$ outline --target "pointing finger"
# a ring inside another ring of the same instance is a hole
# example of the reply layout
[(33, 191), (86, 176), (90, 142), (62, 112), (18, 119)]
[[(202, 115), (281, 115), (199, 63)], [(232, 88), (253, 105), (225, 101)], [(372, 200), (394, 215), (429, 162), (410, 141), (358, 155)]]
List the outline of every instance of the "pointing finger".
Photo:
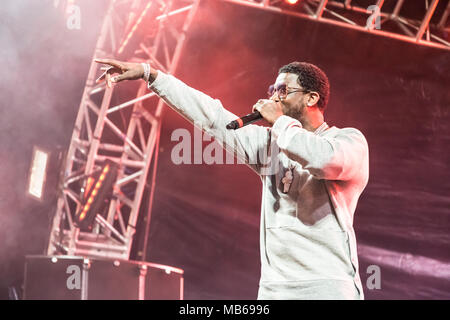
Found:
[(109, 65), (113, 67), (115, 67), (119, 69), (122, 69), (122, 66), (120, 62), (116, 60), (110, 59), (94, 59), (95, 62)]

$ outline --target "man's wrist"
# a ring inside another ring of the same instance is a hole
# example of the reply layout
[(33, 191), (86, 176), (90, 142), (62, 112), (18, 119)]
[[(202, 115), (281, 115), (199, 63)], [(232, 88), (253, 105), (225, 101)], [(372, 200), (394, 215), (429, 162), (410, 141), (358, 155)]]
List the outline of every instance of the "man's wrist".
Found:
[(143, 71), (142, 79), (148, 83), (150, 76), (151, 69), (149, 64), (147, 63), (141, 63), (144, 73)]

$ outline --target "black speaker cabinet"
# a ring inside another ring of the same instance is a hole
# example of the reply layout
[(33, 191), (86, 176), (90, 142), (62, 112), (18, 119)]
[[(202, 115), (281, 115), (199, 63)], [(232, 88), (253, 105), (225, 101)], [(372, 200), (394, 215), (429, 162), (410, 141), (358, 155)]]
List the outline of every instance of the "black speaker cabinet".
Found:
[(23, 299), (28, 300), (183, 300), (183, 270), (168, 266), (153, 263), (123, 260), (98, 259), (70, 256), (51, 256), (34, 255), (26, 257)]

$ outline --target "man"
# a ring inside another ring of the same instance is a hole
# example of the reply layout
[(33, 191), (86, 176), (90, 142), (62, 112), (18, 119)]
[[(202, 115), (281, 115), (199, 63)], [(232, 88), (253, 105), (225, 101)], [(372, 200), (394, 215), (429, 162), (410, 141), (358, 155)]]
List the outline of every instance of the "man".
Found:
[(260, 234), (261, 274), (258, 299), (363, 299), (362, 285), (359, 277), (356, 242), (353, 226), (353, 217), (358, 199), (368, 181), (368, 145), (362, 133), (356, 129), (329, 127), (324, 120), (323, 113), (327, 105), (329, 94), (328, 77), (317, 67), (308, 63), (293, 62), (281, 68), (271, 91), (270, 98), (259, 100), (253, 107), (271, 124), (271, 128), (254, 125), (249, 125), (237, 130), (227, 130), (226, 125), (238, 117), (224, 109), (220, 102), (188, 86), (174, 77), (151, 68), (146, 64), (128, 63), (111, 60), (95, 60), (110, 66), (98, 80), (106, 79), (108, 85), (125, 80), (145, 78), (149, 88), (165, 100), (168, 105), (205, 131), (247, 164), (261, 176), (263, 187)]

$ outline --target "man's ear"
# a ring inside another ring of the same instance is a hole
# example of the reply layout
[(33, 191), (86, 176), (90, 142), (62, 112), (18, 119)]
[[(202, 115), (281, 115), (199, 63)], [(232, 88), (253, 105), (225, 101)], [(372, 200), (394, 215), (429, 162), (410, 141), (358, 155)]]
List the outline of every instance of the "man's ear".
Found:
[(311, 91), (313, 92), (309, 92), (307, 100), (307, 105), (309, 106), (313, 106), (317, 104), (320, 98), (320, 96), (317, 92)]

